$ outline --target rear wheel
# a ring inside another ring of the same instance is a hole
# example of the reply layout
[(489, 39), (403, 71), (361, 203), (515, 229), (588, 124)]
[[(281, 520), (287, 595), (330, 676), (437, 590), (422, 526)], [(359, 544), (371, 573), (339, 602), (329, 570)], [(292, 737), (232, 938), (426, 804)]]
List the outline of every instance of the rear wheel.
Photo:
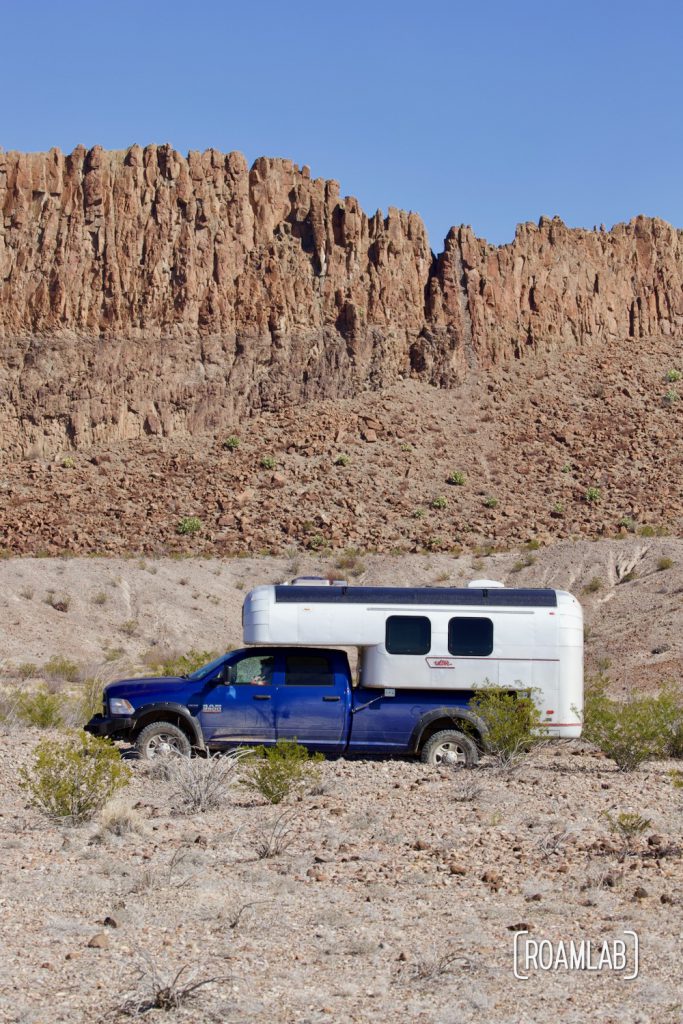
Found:
[(436, 733), (427, 740), (422, 749), (420, 754), (422, 762), (427, 764), (452, 766), (459, 765), (468, 768), (474, 767), (478, 762), (478, 752), (474, 741), (463, 733), (453, 730), (443, 730)]
[(189, 757), (191, 753), (191, 744), (186, 734), (177, 726), (168, 722), (161, 721), (152, 723), (141, 730), (137, 737), (135, 745), (141, 759), (152, 760), (174, 754)]

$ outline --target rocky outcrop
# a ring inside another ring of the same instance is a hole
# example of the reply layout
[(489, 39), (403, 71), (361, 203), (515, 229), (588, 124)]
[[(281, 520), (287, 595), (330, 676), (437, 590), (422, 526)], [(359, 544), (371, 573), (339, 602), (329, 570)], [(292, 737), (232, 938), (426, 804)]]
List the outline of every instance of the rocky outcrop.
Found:
[(420, 217), (394, 209), (368, 217), (352, 197), (340, 197), (337, 182), (311, 179), (309, 171), (286, 160), (259, 159), (250, 170), (241, 154), (191, 153), (185, 158), (167, 146), (132, 147), (125, 152), (78, 148), (71, 154), (0, 154), (0, 443), (3, 452), (51, 454), (58, 449), (152, 434), (165, 436), (228, 427), (244, 415), (319, 398), (339, 398), (410, 376), (449, 387), (473, 365), (485, 366), (543, 348), (683, 332), (683, 256), (680, 233), (662, 221), (640, 218), (609, 231), (570, 230), (557, 220), (521, 225), (512, 244), (496, 248), (475, 237), (469, 228), (452, 229), (439, 258), (432, 255)]

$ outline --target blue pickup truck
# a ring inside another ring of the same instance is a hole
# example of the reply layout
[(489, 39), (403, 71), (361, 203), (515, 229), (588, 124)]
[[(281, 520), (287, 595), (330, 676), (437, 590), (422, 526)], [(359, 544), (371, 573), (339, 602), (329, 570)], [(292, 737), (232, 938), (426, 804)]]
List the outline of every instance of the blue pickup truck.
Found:
[(185, 677), (160, 677), (119, 681), (105, 687), (103, 713), (93, 717), (85, 727), (90, 733), (133, 742), (142, 758), (150, 759), (172, 751), (188, 755), (192, 750), (209, 751), (234, 748), (241, 745), (272, 744), (279, 739), (295, 739), (308, 748), (332, 756), (351, 754), (406, 755), (419, 756), (425, 763), (460, 762), (469, 768), (477, 763), (479, 752), (484, 747), (485, 725), (468, 706), (473, 691), (453, 692), (353, 687), (348, 658), (341, 650), (295, 647), (261, 647), (232, 651)]

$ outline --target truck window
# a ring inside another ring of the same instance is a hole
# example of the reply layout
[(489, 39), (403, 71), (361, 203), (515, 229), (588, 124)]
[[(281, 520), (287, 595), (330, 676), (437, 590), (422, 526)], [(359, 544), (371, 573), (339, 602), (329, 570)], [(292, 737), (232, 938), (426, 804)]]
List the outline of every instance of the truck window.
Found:
[(493, 622), (490, 618), (468, 617), (458, 617), (449, 620), (448, 639), (448, 649), (450, 654), (455, 655), (475, 657), (484, 657), (490, 655), (493, 649)]
[(285, 661), (285, 685), (326, 685), (333, 686), (334, 678), (328, 659), (323, 656), (301, 655), (287, 655)]
[(429, 653), (431, 645), (431, 622), (427, 616), (402, 616), (396, 615), (388, 617), (386, 624), (386, 635), (385, 644), (387, 652), (393, 654), (412, 654), (417, 655)]
[(254, 685), (271, 685), (274, 667), (274, 656), (257, 655), (244, 658), (231, 666), (230, 675), (230, 684), (235, 685), (249, 684)]

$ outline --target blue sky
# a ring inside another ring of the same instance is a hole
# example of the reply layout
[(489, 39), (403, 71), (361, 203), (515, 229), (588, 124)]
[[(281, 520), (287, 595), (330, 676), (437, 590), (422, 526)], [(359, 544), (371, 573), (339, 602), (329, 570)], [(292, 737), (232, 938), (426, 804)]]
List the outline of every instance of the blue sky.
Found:
[(683, 98), (683, 4), (653, 0), (645, 5), (625, 0), (418, 2), (243, 2), (131, 0), (2, 0), (4, 102), (0, 126), (0, 147), (40, 151), (55, 145), (68, 152), (78, 143), (122, 149), (133, 143), (169, 142), (182, 151), (210, 147), (241, 150), (250, 161), (260, 155), (285, 156), (310, 165), (314, 175), (339, 179), (343, 194), (355, 194), (369, 213), (393, 205), (421, 212), (437, 251), (450, 224), (468, 223), (491, 242), (509, 242), (517, 222), (558, 214), (572, 226), (608, 225), (644, 212), (683, 226), (681, 102)]

